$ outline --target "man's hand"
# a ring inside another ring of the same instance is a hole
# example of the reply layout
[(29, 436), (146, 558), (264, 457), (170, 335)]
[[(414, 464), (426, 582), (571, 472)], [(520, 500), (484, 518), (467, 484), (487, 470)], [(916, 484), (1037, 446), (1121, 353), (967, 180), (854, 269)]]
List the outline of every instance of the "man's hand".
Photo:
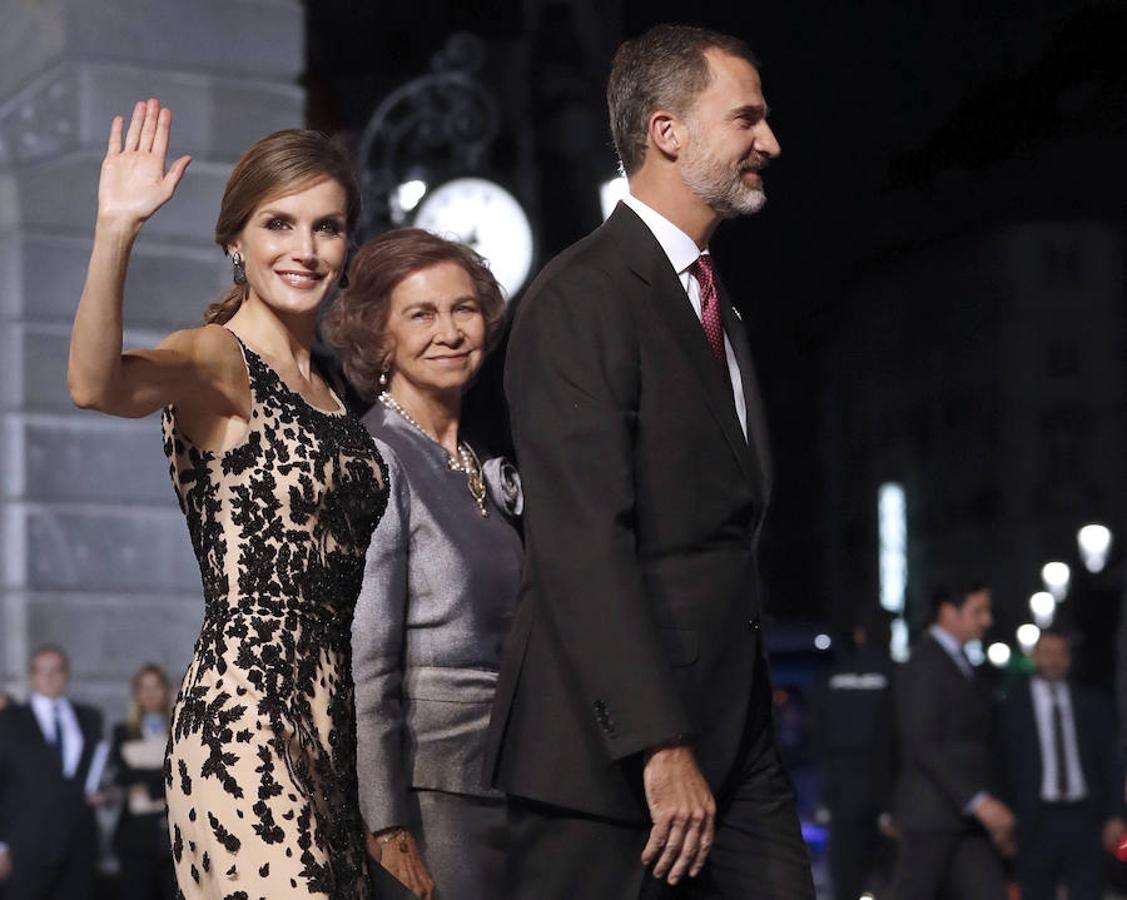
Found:
[(690, 747), (682, 745), (658, 747), (647, 752), (643, 780), (646, 798), (653, 824), (650, 836), (641, 857), (647, 867), (657, 859), (652, 872), (657, 879), (665, 878), (670, 885), (676, 885), (685, 874), (694, 877), (701, 871), (713, 842), (716, 810), (715, 801), (696, 763)]
[(12, 867), (10, 850), (0, 850), (0, 883), (6, 881), (10, 875)]
[(432, 900), (435, 886), (416, 843), (410, 832), (404, 829), (388, 829), (395, 832), (391, 840), (383, 841), (371, 834), (367, 834), (367, 847), (370, 855), (416, 896), (428, 900)]
[(989, 833), (994, 843), (1004, 857), (1012, 856), (1016, 849), (1014, 837), (1016, 821), (1012, 813), (1004, 803), (990, 795), (985, 795), (974, 810), (974, 815)]
[(1127, 833), (1127, 823), (1124, 819), (1117, 817), (1113, 817), (1106, 822), (1102, 831), (1102, 843), (1107, 852), (1113, 855), (1117, 853), (1120, 842)]

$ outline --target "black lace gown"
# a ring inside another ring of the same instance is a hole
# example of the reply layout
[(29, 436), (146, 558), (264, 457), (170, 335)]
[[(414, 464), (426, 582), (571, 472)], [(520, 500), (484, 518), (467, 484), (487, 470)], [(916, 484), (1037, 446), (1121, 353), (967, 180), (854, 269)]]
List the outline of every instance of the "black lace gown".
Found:
[(251, 900), (314, 896), (354, 899), (371, 896), (365, 873), (364, 827), (358, 808), (355, 766), (355, 715), (350, 659), (350, 630), (370, 535), (387, 506), (387, 468), (362, 424), (343, 410), (321, 411), (288, 388), (277, 373), (240, 341), (251, 387), (252, 411), (247, 433), (237, 446), (221, 454), (200, 450), (177, 428), (174, 408), (165, 409), (162, 431), (174, 486), (187, 520), (203, 579), (206, 618), (175, 705), (166, 768), (169, 823), (178, 883), (182, 897)]

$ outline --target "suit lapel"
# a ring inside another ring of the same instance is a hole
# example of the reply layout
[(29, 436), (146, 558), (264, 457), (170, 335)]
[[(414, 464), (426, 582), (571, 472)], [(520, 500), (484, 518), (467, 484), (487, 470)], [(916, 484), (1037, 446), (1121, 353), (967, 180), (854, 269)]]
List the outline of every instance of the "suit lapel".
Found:
[(762, 506), (766, 506), (770, 498), (773, 476), (773, 462), (771, 458), (769, 435), (762, 401), (746, 331), (737, 313), (722, 279), (717, 277), (719, 299), (724, 327), (734, 352), (740, 372), (745, 401), (748, 432), (748, 442), (757, 467), (759, 489), (762, 501)]
[(684, 354), (702, 389), (703, 399), (720, 426), (747, 477), (755, 484), (759, 483), (759, 468), (740, 427), (732, 399), (730, 386), (712, 354), (707, 339), (682, 286), (660, 245), (646, 226), (630, 208), (621, 203), (607, 222), (624, 254), (626, 262), (635, 275), (651, 288), (649, 293), (654, 307), (665, 321)]

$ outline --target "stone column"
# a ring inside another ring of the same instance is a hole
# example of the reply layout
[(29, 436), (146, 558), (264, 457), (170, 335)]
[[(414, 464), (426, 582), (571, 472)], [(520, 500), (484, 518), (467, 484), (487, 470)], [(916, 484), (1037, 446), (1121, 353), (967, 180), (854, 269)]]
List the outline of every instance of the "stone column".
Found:
[(221, 192), (232, 163), (249, 143), (273, 130), (302, 125), (304, 92), (296, 83), (303, 66), (304, 18), (298, 0), (0, 0), (0, 255), (0, 688), (23, 694), (26, 653), (40, 642), (60, 643), (71, 654), (73, 696), (102, 706), (111, 720), (123, 717), (130, 673), (146, 661), (163, 665), (179, 680), (203, 615), (199, 575), (162, 455), (158, 416), (131, 422), (75, 409), (68, 400), (65, 375), (70, 324), (78, 300), (92, 237), (98, 172), (112, 115), (129, 113), (135, 100), (155, 96), (174, 110), (170, 158), (189, 152), (194, 159), (174, 199), (148, 223), (137, 242), (126, 289), (126, 345), (151, 345), (173, 329), (198, 324), (204, 307), (230, 278), (229, 266), (211, 240)]

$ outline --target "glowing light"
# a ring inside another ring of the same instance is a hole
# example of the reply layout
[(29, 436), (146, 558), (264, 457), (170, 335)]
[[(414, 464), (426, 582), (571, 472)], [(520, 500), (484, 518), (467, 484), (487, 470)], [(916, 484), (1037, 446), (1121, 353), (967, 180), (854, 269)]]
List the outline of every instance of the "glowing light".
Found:
[(891, 622), (890, 656), (893, 661), (900, 663), (906, 662), (910, 656), (909, 641), (909, 631), (906, 620), (902, 618), (896, 618)]
[(878, 492), (880, 603), (883, 608), (894, 613), (900, 613), (904, 611), (905, 592), (908, 576), (907, 547), (906, 497), (903, 487), (899, 484), (890, 482), (881, 485)]
[(626, 176), (619, 176), (604, 183), (600, 188), (600, 203), (604, 221), (609, 217), (620, 200), (628, 194), (629, 188)]
[(825, 651), (830, 649), (832, 645), (832, 639), (829, 634), (821, 633), (814, 638), (814, 644), (817, 650), (821, 651)]
[(1030, 651), (1039, 639), (1041, 632), (1040, 628), (1036, 625), (1032, 623), (1025, 623), (1017, 628), (1016, 635), (1019, 644), (1025, 652)]
[(1056, 606), (1056, 598), (1047, 591), (1040, 591), (1033, 594), (1029, 600), (1029, 607), (1035, 622), (1041, 628), (1049, 627), (1053, 622)]
[(413, 179), (405, 182), (396, 188), (396, 201), (400, 209), (404, 212), (409, 212), (415, 209), (426, 193), (428, 189), (427, 183), (420, 179)]
[(1064, 599), (1067, 595), (1071, 577), (1071, 569), (1066, 563), (1058, 561), (1051, 561), (1044, 565), (1041, 573), (1043, 582), (1046, 588), (1058, 602)]
[(1103, 525), (1094, 523), (1085, 525), (1079, 529), (1077, 537), (1079, 549), (1085, 566), (1089, 572), (1096, 573), (1102, 571), (1106, 564), (1108, 555), (1112, 542), (1112, 534), (1109, 528)]
[(1003, 668), (1009, 663), (1012, 653), (1010, 646), (1001, 642), (995, 642), (990, 645), (987, 650), (987, 657), (990, 663), (998, 668)]
[(977, 640), (968, 641), (964, 646), (964, 650), (968, 659), (974, 667), (980, 666), (986, 661), (986, 657), (981, 640)]

